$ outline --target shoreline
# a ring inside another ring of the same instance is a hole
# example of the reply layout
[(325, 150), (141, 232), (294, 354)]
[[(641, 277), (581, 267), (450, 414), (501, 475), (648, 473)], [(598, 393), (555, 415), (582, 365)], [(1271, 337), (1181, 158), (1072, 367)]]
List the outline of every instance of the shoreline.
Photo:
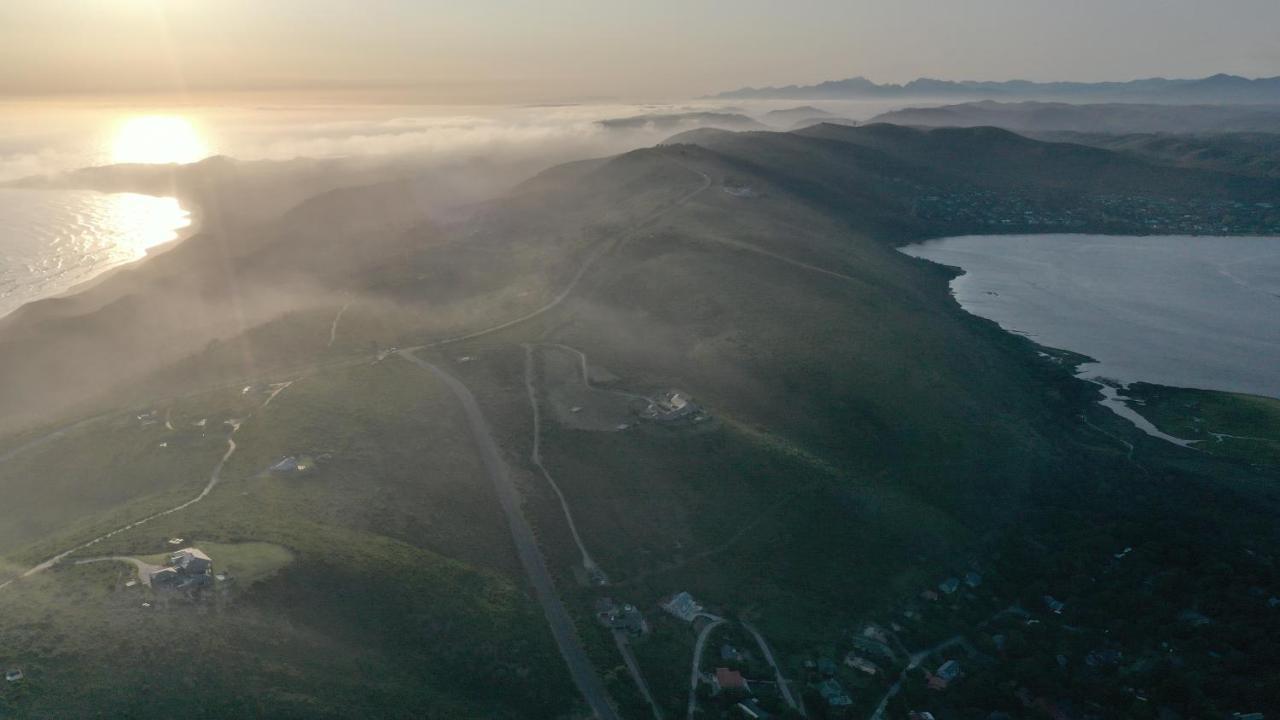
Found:
[[(28, 299), (8, 312), (0, 315), (0, 324), (5, 323), (16, 315), (34, 304), (52, 300), (65, 300), (90, 290), (109, 279), (123, 270), (137, 266), (142, 263), (169, 252), (201, 231), (204, 223), (204, 213), (198, 205), (187, 207), (177, 195), (156, 195), (149, 193), (131, 193), (160, 198), (173, 198), (188, 215), (189, 223), (185, 226), (174, 229), (174, 238), (146, 249), (141, 257), (108, 268), (91, 277), (76, 282), (68, 287), (53, 293)], [(122, 194), (126, 193), (103, 192), (90, 189), (89, 191), (105, 195)]]
[[(998, 312), (990, 312), (983, 300), (993, 300), (1004, 293), (1005, 288), (987, 278), (986, 284), (975, 278), (974, 270), (960, 265), (959, 258), (931, 257), (926, 249), (954, 240), (1019, 237), (1052, 237), (1066, 240), (1132, 238), (1161, 238), (1169, 240), (1260, 240), (1280, 242), (1280, 237), (1273, 235), (1150, 235), (1075, 233), (1032, 233), (1016, 232), (935, 237), (897, 245), (894, 250), (915, 260), (921, 260), (948, 272), (947, 287), (953, 301), (966, 314), (993, 324), (1004, 333), (1026, 339), (1043, 354), (1068, 353), (1080, 359), (1073, 364), (1072, 375), (1078, 380), (1096, 386), (1101, 396), (1094, 403), (1124, 420), (1144, 435), (1195, 451), (1198, 441), (1175, 436), (1163, 431), (1130, 402), (1128, 390), (1131, 385), (1141, 383), (1173, 389), (1233, 395), (1240, 395), (1280, 400), (1280, 393), (1269, 393), (1257, 387), (1247, 388), (1200, 382), (1184, 375), (1182, 383), (1173, 383), (1166, 379), (1136, 377), (1129, 371), (1118, 378), (1107, 363), (1091, 355), (1088, 350), (1076, 347), (1064, 347), (1062, 342), (1045, 342), (1040, 331), (1022, 329)], [(966, 290), (961, 288), (967, 283), (975, 284)]]

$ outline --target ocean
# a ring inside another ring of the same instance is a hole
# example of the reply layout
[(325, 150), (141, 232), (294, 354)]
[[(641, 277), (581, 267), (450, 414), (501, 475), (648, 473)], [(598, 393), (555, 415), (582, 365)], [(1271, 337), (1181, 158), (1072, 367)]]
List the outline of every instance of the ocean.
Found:
[(174, 198), (125, 193), (104, 193), (80, 190), (46, 190), (0, 189), (0, 318), (28, 302), (61, 294), (111, 269), (144, 257), (150, 249), (176, 239), (180, 231), (191, 224), (191, 216)]

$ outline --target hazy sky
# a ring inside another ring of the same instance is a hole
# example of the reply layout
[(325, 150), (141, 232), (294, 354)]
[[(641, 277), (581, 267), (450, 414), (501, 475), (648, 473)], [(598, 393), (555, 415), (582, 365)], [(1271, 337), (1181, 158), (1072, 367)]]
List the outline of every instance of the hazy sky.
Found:
[(1126, 79), (1156, 75), (1185, 77), (1227, 72), (1251, 76), (1280, 75), (1280, 0), (526, 0), (49, 0), (0, 0), (0, 92), (7, 95), (312, 88), (395, 88), (416, 100), (437, 102), (548, 101), (600, 97), (665, 99), (699, 95), (745, 85), (805, 83), (860, 74), (884, 83), (924, 76), (952, 79)]

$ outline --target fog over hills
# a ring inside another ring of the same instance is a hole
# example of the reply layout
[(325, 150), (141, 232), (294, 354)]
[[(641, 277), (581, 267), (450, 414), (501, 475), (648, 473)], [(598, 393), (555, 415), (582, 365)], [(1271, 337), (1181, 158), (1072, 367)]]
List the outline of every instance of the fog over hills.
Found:
[[(792, 132), (690, 129), (649, 148), (556, 166), (499, 190), (502, 163), (474, 167), (476, 193), (443, 190), (453, 173), (256, 164), (221, 159), (186, 168), (108, 168), (42, 181), (138, 190), (171, 182), (211, 220), (195, 235), (72, 296), (33, 303), (0, 322), (0, 422), (7, 430), (0, 540), (4, 542), (0, 602), (22, 631), (6, 635), (46, 678), (81, 679), (75, 691), (15, 700), (58, 717), (100, 712), (166, 717), (167, 699), (116, 691), (118, 667), (141, 679), (180, 665), (209, 669), (184, 692), (208, 716), (389, 716), (556, 718), (579, 714), (641, 719), (653, 709), (619, 664), (618, 652), (634, 652), (655, 706), (672, 718), (686, 710), (693, 630), (658, 604), (688, 590), (719, 617), (742, 617), (796, 662), (840, 632), (966, 567), (979, 567), (1034, 608), (1062, 568), (1125, 543), (1150, 547), (1180, 529), (1230, 516), (1233, 533), (1275, 534), (1270, 470), (1178, 448), (1171, 454), (1095, 403), (1097, 389), (1073, 376), (1074, 355), (1040, 347), (961, 310), (947, 288), (954, 271), (899, 253), (901, 244), (954, 233), (1057, 231), (1143, 233), (1203, 225), (1222, 233), (1256, 234), (1280, 230), (1280, 180), (1157, 163), (1133, 153), (1028, 138), (1002, 129), (819, 124)], [(121, 577), (135, 568), (76, 561), (153, 555), (175, 538), (205, 539), (216, 562), (237, 557), (231, 589), (142, 614)], [(625, 646), (599, 619), (604, 596), (636, 605), (653, 632)], [(213, 207), (273, 186), (296, 181), (316, 193), (282, 210), (265, 199), (246, 217)], [(642, 415), (676, 388), (695, 400), (695, 414), (666, 423)], [(1201, 591), (1190, 583), (1166, 587), (1160, 618), (1180, 613)], [(191, 643), (170, 642), (193, 608), (208, 608)], [(1077, 599), (1097, 585), (1094, 574), (1071, 569)], [(1252, 682), (1231, 696), (1267, 700), (1274, 691)], [(1145, 598), (1142, 572), (1124, 597)], [(64, 634), (26, 633), (46, 621)], [(1197, 673), (1223, 672), (1197, 655)], [(69, 547), (71, 559), (40, 566)], [(1199, 562), (1179, 551), (1167, 563)]]
[(1117, 82), (1035, 82), (1023, 80), (999, 81), (953, 81), (922, 78), (903, 84), (878, 84), (861, 76), (809, 85), (794, 85), (771, 87), (749, 87), (717, 93), (714, 97), (722, 99), (793, 99), (797, 100), (842, 99), (940, 99), (1051, 100), (1075, 102), (1139, 102), (1177, 104), (1200, 103), (1280, 103), (1280, 77), (1252, 78), (1223, 74), (1197, 79), (1176, 79), (1154, 78)]
[(1019, 132), (1065, 131), (1092, 133), (1206, 133), (1239, 132), (1270, 133), (1280, 132), (1280, 105), (1162, 105), (1130, 103), (1084, 104), (1063, 103), (980, 101), (936, 107), (908, 108), (882, 113), (871, 121), (908, 125), (936, 127), (961, 127), (996, 126)]

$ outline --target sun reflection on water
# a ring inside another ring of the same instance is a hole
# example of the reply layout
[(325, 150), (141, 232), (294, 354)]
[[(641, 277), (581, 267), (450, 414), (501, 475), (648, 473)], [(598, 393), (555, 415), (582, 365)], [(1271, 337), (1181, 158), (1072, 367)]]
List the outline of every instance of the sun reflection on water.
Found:
[(114, 193), (103, 197), (100, 235), (114, 240), (116, 252), (126, 255), (131, 259), (141, 258), (151, 249), (176, 239), (179, 231), (192, 225), (191, 215), (173, 197), (158, 197), (129, 193)]

